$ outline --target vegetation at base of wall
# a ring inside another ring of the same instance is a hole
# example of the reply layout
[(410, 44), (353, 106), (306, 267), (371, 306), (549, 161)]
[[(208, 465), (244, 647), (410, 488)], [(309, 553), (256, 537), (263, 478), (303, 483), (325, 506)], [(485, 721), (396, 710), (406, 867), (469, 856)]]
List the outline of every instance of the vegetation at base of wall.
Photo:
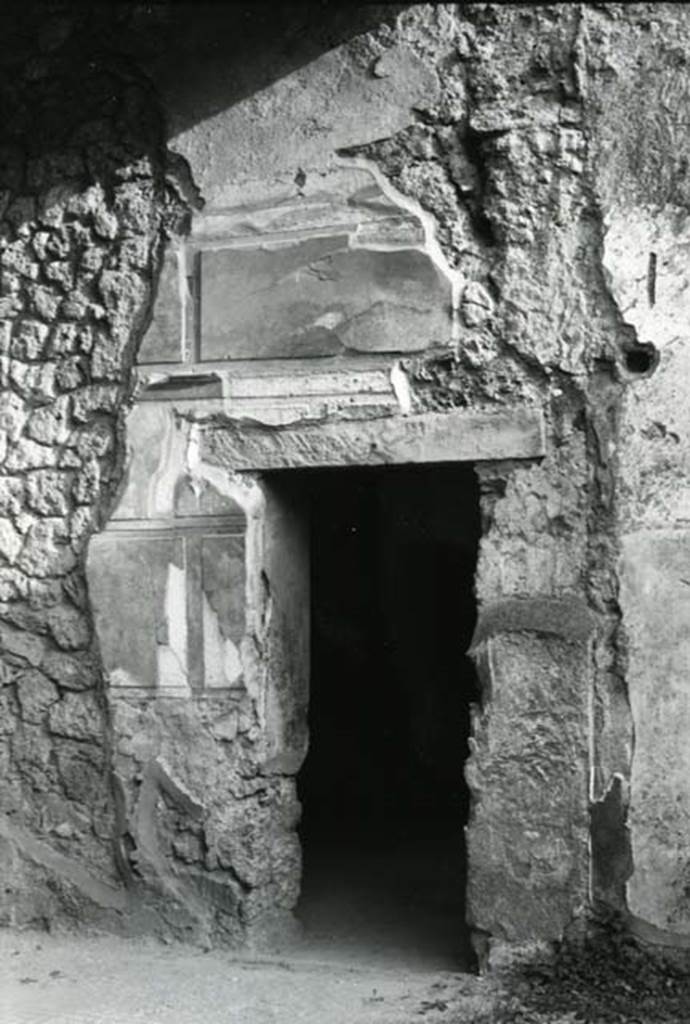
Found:
[(544, 1024), (682, 1024), (690, 1019), (690, 977), (684, 969), (658, 954), (642, 947), (629, 936), (610, 931), (590, 937), (580, 946), (564, 945), (551, 956), (545, 955), (512, 965), (500, 974), (501, 992), (489, 1016), (482, 1015), (471, 1024)]

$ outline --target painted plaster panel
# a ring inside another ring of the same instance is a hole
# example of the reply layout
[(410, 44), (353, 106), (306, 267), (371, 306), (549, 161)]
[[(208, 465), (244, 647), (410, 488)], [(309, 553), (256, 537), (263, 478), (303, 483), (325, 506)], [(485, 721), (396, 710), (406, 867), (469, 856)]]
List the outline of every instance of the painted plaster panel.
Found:
[(164, 406), (147, 403), (137, 405), (130, 411), (127, 421), (127, 433), (128, 455), (125, 480), (117, 505), (110, 517), (115, 520), (127, 520), (172, 517), (174, 513), (175, 491), (185, 468), (186, 439), (169, 410)]
[(348, 235), (309, 239), (252, 249), (211, 250), (201, 253), (201, 354), (203, 360), (280, 358), (336, 355), (346, 350), (357, 352), (413, 352), (450, 340), (450, 286), (424, 252), (413, 249), (383, 250), (351, 247)]
[(198, 517), (231, 516), (241, 521), (245, 519), (244, 511), (238, 502), (229, 496), (221, 493), (208, 481), (186, 474), (178, 480), (175, 489), (175, 496), (174, 509), (176, 517)]
[(184, 301), (186, 297), (187, 283), (184, 273), (183, 254), (171, 246), (166, 253), (161, 268), (156, 299), (153, 309), (152, 320), (142, 341), (138, 355), (139, 364), (160, 363), (175, 363), (183, 360), (184, 350)]
[(183, 542), (178, 538), (121, 538), (107, 533), (93, 539), (89, 552), (89, 582), (94, 616), (105, 667), (113, 685), (154, 687), (163, 686), (186, 690), (186, 610)]
[(245, 566), (244, 541), (242, 537), (207, 537), (201, 540), (201, 572), (202, 606), (205, 669), (204, 678), (205, 685), (210, 687), (231, 686), (237, 683), (243, 673), (239, 649), (239, 643), (245, 632)]
[(98, 635), (112, 686), (166, 687), (188, 695), (190, 688), (237, 686), (243, 674), (241, 643), (245, 633), (246, 580), (244, 536), (213, 533), (210, 525), (201, 519), (192, 530), (187, 528), (149, 531), (142, 529), (132, 535), (110, 530), (96, 538), (89, 551), (89, 579)]
[(690, 538), (685, 531), (664, 530), (635, 531), (624, 538), (621, 571), (621, 604), (629, 654), (627, 678), (635, 731), (635, 745), (631, 781), (630, 825), (634, 871), (627, 886), (629, 911), (658, 927), (690, 936), (690, 801), (687, 782), (690, 777), (690, 683)]
[(373, 178), (369, 170), (339, 162), (334, 168), (313, 178), (307, 178), (298, 192), (272, 202), (260, 201), (235, 207), (206, 211), (193, 219), (191, 239), (201, 245), (229, 239), (244, 240), (270, 235), (285, 235), (298, 231), (323, 234), (355, 229), (357, 238), (364, 244), (374, 242), (391, 246), (414, 247), (424, 242), (424, 231), (419, 217), (392, 200)]

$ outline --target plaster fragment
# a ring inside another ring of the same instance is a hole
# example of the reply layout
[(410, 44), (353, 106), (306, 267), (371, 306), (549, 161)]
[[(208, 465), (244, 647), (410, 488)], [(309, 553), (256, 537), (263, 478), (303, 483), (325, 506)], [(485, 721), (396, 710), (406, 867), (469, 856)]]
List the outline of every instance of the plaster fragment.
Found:
[(168, 567), (165, 601), (165, 618), (167, 626), (168, 644), (158, 644), (157, 653), (159, 685), (189, 690), (187, 675), (187, 631), (185, 571), (171, 563)]
[(458, 313), (462, 288), (465, 282), (464, 274), (459, 270), (453, 269), (448, 261), (438, 240), (435, 218), (415, 200), (401, 192), (390, 182), (373, 161), (360, 156), (355, 157), (339, 155), (338, 161), (345, 166), (360, 168), (370, 173), (385, 196), (398, 206), (413, 214), (422, 224), (424, 235), (424, 250), (436, 267), (449, 283), (451, 290), (451, 340), (455, 342), (459, 340), (460, 329)]
[(207, 687), (225, 687), (234, 685), (242, 676), (243, 668), (238, 647), (228, 638), (223, 637), (217, 613), (212, 609), (207, 597), (203, 594), (203, 625), (205, 668), (205, 683)]
[(401, 415), (408, 415), (412, 412), (413, 406), (413, 396), (408, 377), (402, 363), (399, 359), (394, 364), (391, 370), (390, 377), (391, 384), (400, 408)]

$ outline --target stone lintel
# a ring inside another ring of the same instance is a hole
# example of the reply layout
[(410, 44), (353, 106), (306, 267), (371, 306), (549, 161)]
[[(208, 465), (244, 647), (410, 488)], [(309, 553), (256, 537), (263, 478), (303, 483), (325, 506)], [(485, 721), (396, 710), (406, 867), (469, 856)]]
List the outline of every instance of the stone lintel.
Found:
[(545, 455), (545, 435), (543, 415), (540, 409), (529, 407), (495, 410), (456, 410), (440, 413), (424, 413), (407, 417), (394, 416), (363, 420), (336, 420), (272, 427), (246, 420), (229, 419), (209, 426), (204, 433), (203, 458), (210, 462), (223, 465), (234, 471), (341, 466), (379, 466), (389, 464), (431, 463), (536, 458)]

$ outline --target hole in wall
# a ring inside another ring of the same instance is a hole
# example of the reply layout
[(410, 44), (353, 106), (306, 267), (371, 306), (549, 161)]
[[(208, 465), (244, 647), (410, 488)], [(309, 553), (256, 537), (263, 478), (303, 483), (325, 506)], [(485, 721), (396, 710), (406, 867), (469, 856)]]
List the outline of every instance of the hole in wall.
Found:
[(638, 343), (625, 348), (623, 353), (624, 365), (629, 374), (637, 376), (649, 376), (653, 373), (657, 366), (659, 361), (659, 353), (655, 346), (650, 343)]
[(311, 577), (312, 657), (309, 716), (310, 748), (297, 783), (304, 812), (300, 828), (304, 868), (299, 915), (319, 955), (437, 969), (470, 969), (471, 959), (464, 901), (466, 867), (463, 829), (468, 817), (469, 795), (463, 775), (470, 727), (469, 704), (477, 698), (474, 668), (466, 654), (476, 619), (473, 583), (480, 529), (478, 484), (470, 465), (369, 468), (305, 471), (311, 518)]

